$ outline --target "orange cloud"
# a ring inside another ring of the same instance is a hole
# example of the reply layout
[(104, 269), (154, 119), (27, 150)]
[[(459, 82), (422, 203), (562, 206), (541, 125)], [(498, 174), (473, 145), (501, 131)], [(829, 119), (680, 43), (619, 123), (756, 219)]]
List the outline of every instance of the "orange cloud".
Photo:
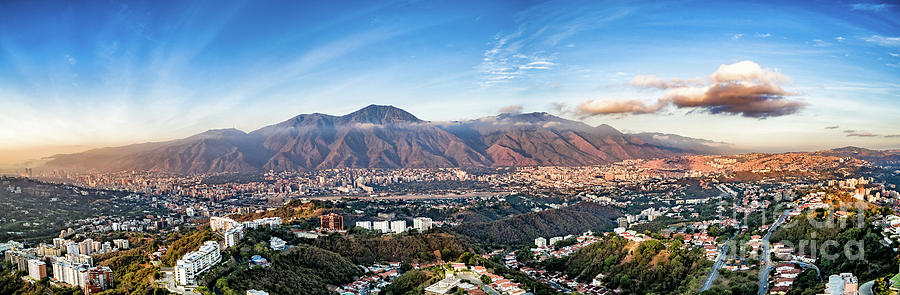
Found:
[(782, 89), (781, 84), (792, 82), (791, 78), (775, 70), (765, 69), (751, 61), (744, 61), (729, 65), (722, 65), (710, 75), (705, 83), (698, 80), (671, 79), (667, 81), (653, 76), (637, 76), (629, 82), (633, 87), (667, 89), (661, 98), (654, 104), (650, 105), (634, 100), (615, 101), (607, 100), (588, 100), (583, 102), (576, 108), (576, 112), (583, 115), (630, 114), (643, 114), (656, 112), (670, 104), (679, 108), (693, 108), (702, 109), (714, 114), (733, 114), (747, 117), (762, 118), (789, 115), (797, 112), (807, 105), (802, 102), (788, 100), (787, 97), (797, 95)]
[(589, 116), (605, 114), (621, 114), (625, 113), (634, 114), (640, 114), (653, 113), (658, 111), (666, 105), (663, 103), (657, 103), (652, 105), (648, 105), (641, 101), (637, 100), (586, 100), (575, 107), (575, 113), (582, 116)]

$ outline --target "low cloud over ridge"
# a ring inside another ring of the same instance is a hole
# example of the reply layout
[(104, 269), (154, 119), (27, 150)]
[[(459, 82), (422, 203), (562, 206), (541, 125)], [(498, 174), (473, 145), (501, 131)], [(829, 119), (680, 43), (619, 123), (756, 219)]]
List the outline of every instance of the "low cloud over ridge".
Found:
[(744, 61), (733, 64), (722, 65), (706, 79), (676, 79), (664, 80), (651, 75), (647, 76), (637, 76), (631, 80), (630, 85), (637, 88), (649, 88), (666, 90), (655, 103), (649, 104), (639, 100), (587, 100), (576, 106), (574, 112), (578, 115), (585, 117), (597, 115), (620, 114), (640, 114), (655, 113), (670, 105), (680, 108), (700, 109), (715, 114), (730, 114), (756, 118), (777, 117), (796, 113), (807, 104), (800, 102), (786, 99), (797, 94), (782, 89), (781, 84), (792, 83), (792, 79), (776, 70), (766, 69), (751, 61)]

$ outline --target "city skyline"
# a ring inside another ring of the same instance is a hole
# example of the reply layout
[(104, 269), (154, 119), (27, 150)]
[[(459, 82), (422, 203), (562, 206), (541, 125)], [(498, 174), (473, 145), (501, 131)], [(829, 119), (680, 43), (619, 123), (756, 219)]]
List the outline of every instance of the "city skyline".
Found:
[(97, 2), (77, 5), (53, 2), (0, 3), (0, 107), (7, 112), (0, 120), (0, 164), (98, 147), (183, 138), (209, 129), (232, 128), (249, 131), (305, 113), (343, 115), (370, 104), (394, 105), (428, 121), (466, 120), (508, 112), (545, 112), (594, 125), (607, 124), (626, 132), (661, 132), (730, 143), (745, 150), (771, 152), (827, 149), (850, 145), (881, 149), (900, 148), (900, 42), (897, 4), (877, 2), (832, 2), (827, 5), (810, 4), (671, 2), (636, 4), (577, 2), (494, 3), (406, 2), (281, 3), (225, 2), (107, 4)]

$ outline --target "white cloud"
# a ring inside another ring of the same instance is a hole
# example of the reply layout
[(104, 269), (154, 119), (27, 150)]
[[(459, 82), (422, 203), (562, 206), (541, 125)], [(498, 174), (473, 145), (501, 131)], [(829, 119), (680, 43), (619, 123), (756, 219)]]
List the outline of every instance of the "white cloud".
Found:
[(823, 41), (824, 40), (818, 39), (814, 39), (816, 40), (812, 40), (812, 46), (815, 47), (827, 47), (832, 45), (831, 43)]
[(744, 34), (740, 33), (732, 35), (731, 39), (733, 40), (737, 40), (743, 37)]
[(69, 64), (74, 65), (77, 63), (77, 60), (70, 55), (68, 54), (65, 55), (65, 56)]
[(839, 42), (843, 42), (847, 39), (841, 36), (839, 36), (834, 39)]
[(851, 9), (853, 10), (860, 11), (879, 12), (893, 6), (885, 3), (880, 3), (876, 4), (872, 3), (856, 3), (851, 5)]
[(900, 46), (900, 37), (886, 37), (878, 35), (874, 35), (866, 38), (862, 38), (867, 42), (874, 43), (883, 46), (890, 46), (888, 47)]
[(755, 36), (759, 38), (767, 38), (772, 36), (772, 34), (770, 33), (756, 33)]

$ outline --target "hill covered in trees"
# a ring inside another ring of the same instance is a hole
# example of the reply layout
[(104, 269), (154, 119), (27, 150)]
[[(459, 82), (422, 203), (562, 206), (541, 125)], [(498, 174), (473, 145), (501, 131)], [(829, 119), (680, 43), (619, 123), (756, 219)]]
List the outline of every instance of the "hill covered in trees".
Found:
[(357, 263), (370, 264), (374, 262), (384, 262), (397, 261), (427, 263), (439, 260), (450, 261), (466, 251), (471, 251), (472, 247), (463, 237), (451, 233), (439, 232), (420, 233), (412, 232), (398, 235), (382, 236), (341, 236), (335, 235), (321, 238), (311, 241), (312, 245), (339, 253), (343, 256), (351, 259)]
[(538, 237), (549, 237), (583, 233), (588, 230), (601, 231), (607, 231), (616, 226), (615, 219), (622, 215), (616, 209), (589, 202), (583, 202), (574, 205), (560, 208), (522, 214), (507, 218), (488, 222), (465, 223), (455, 228), (456, 231), (479, 242), (507, 244), (524, 243), (532, 241)]
[[(351, 281), (364, 271), (349, 260), (336, 253), (310, 245), (298, 244), (283, 252), (271, 250), (268, 246), (268, 240), (272, 235), (272, 231), (263, 231), (248, 231), (241, 243), (223, 252), (223, 261), (203, 276), (201, 291), (207, 294), (212, 293), (229, 295), (240, 294), (252, 289), (265, 290), (272, 294), (298, 294), (301, 289), (303, 294), (332, 294), (328, 286), (337, 286)], [(270, 261), (267, 267), (249, 266), (249, 259), (254, 255), (259, 255)]]
[(636, 244), (616, 235), (609, 235), (600, 241), (585, 247), (567, 257), (552, 259), (541, 262), (546, 269), (560, 271), (581, 282), (589, 282), (599, 274), (604, 274), (603, 281), (609, 288), (620, 288), (628, 294), (695, 294), (699, 285), (699, 281), (709, 269), (712, 263), (706, 259), (703, 252), (698, 248), (684, 248), (682, 242), (677, 240), (669, 241), (650, 240)]

